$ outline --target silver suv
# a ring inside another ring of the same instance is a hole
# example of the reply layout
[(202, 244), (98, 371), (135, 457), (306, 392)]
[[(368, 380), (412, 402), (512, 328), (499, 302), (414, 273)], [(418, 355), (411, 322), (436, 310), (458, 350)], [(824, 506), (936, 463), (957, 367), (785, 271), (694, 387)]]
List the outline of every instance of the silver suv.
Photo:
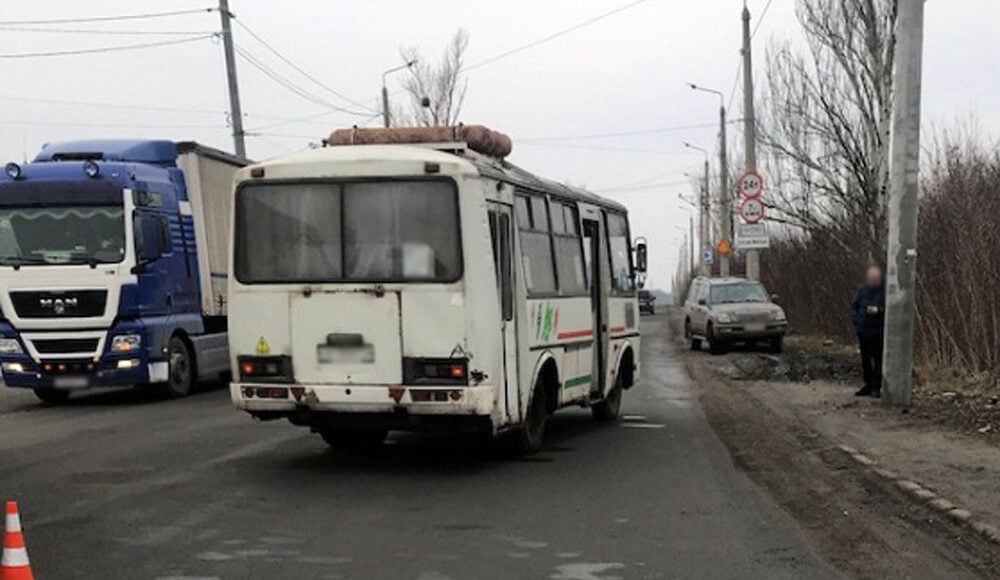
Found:
[(723, 354), (735, 342), (765, 342), (770, 352), (781, 353), (788, 325), (785, 313), (781, 307), (774, 303), (773, 299), (759, 282), (741, 278), (714, 278), (698, 277), (692, 283), (684, 306), (685, 314), (685, 337), (690, 341), (691, 350), (700, 350), (703, 341), (707, 342), (711, 354)]

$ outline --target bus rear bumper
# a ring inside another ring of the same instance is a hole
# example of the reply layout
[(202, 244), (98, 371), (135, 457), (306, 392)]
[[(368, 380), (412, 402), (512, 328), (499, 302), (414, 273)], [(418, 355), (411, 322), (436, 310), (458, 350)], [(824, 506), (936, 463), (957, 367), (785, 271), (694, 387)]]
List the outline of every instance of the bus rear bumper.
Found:
[(351, 385), (288, 385), (249, 383), (230, 383), (230, 395), (235, 406), (254, 415), (290, 416), (305, 409), (315, 412), (322, 412), (354, 414), (463, 415), (492, 416), (495, 397), (493, 386), (457, 387), (430, 387)]

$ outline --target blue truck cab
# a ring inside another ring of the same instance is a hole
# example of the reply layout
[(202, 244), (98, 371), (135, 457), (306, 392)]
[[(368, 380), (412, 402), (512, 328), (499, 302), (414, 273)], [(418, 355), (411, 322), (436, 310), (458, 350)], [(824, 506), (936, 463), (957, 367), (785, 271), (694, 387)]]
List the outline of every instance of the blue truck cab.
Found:
[(32, 389), (46, 403), (64, 402), (74, 390), (102, 387), (155, 385), (170, 397), (184, 397), (199, 378), (210, 378), (228, 371), (225, 307), (230, 190), (233, 173), (247, 162), (229, 154), (193, 143), (158, 140), (95, 140), (48, 144), (29, 165), (7, 164), (0, 179), (0, 360), (3, 382), (9, 387)]

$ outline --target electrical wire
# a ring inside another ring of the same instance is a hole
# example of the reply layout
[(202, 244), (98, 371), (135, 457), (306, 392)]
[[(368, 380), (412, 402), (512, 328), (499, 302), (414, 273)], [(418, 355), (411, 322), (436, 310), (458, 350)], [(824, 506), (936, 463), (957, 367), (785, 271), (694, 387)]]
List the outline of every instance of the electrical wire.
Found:
[(755, 37), (760, 27), (772, 4), (773, 0), (768, 0), (767, 3), (758, 18), (754, 28), (751, 34), (751, 40)]
[(521, 45), (489, 58), (477, 62), (464, 67), (464, 70), (470, 70), (482, 67), (502, 59), (535, 47), (605, 19), (644, 3), (649, 0), (637, 0), (630, 3), (590, 19), (554, 33), (540, 39)]
[[(609, 138), (646, 135), (660, 133), (713, 128), (718, 126), (718, 123), (706, 123), (702, 124), (685, 125), (648, 129), (598, 134), (590, 134), (555, 137), (544, 137), (526, 138), (518, 139), (518, 143), (529, 142), (538, 143), (548, 141), (564, 141), (585, 140)], [(731, 119), (727, 124), (736, 122)]]
[(102, 53), (127, 51), (197, 42), (208, 39), (213, 38), (215, 34), (172, 40), (125, 45), (85, 49), (45, 52), (40, 52), (5, 54), (0, 54), (0, 59), (21, 59), (55, 57)]
[(353, 111), (334, 104), (311, 93), (285, 77), (258, 59), (252, 54), (241, 46), (234, 43), (235, 52), (249, 64), (276, 83), (304, 99), (321, 106), (348, 114), (361, 117), (368, 117), (370, 113)]
[(367, 110), (374, 111), (372, 108), (348, 97), (337, 91), (321, 81), (300, 67), (266, 41), (259, 35), (238, 19), (234, 18), (233, 21), (242, 29), (254, 39), (287, 65), (300, 74), (328, 92), (350, 104)]
[(164, 128), (225, 130), (226, 126), (219, 124), (161, 124), (157, 123), (147, 124), (109, 123), (98, 123), (63, 121), (49, 121), (25, 119), (0, 119), (0, 124), (7, 125), (50, 126), (90, 127), (105, 128)]
[(150, 31), (128, 30), (88, 29), (55, 28), (45, 27), (14, 26), (0, 26), (0, 31), (42, 33), (65, 34), (86, 34), (109, 35), (136, 36), (188, 36), (207, 35), (214, 34), (214, 31)]
[(673, 186), (690, 184), (690, 180), (686, 179), (685, 180), (679, 181), (659, 182), (646, 185), (595, 190), (599, 193), (621, 193), (639, 191)]
[(87, 17), (56, 19), (32, 20), (8, 21), (0, 21), (0, 26), (13, 25), (13, 26), (28, 25), (41, 25), (74, 23), (120, 21), (159, 18), (200, 13), (209, 13), (218, 9), (210, 6), (206, 8), (169, 11), (164, 12), (146, 13), (111, 16)]

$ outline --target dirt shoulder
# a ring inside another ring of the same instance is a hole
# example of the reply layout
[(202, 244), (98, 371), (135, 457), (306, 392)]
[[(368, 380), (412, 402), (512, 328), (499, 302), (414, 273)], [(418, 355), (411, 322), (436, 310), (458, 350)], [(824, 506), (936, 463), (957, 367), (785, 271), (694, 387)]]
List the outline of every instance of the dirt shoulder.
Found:
[(827, 558), (851, 576), (861, 578), (909, 577), (914, 578), (997, 577), (1000, 573), (1000, 552), (995, 545), (911, 498), (851, 459), (837, 446), (845, 444), (864, 452), (884, 467), (912, 479), (990, 522), (1000, 525), (1000, 453), (989, 435), (970, 435), (956, 422), (935, 422), (917, 413), (905, 415), (883, 409), (876, 400), (853, 397), (859, 379), (850, 349), (801, 339), (791, 340), (787, 354), (776, 356), (740, 351), (716, 358), (701, 352), (685, 356), (709, 419), (741, 468), (817, 536), (816, 541)]

